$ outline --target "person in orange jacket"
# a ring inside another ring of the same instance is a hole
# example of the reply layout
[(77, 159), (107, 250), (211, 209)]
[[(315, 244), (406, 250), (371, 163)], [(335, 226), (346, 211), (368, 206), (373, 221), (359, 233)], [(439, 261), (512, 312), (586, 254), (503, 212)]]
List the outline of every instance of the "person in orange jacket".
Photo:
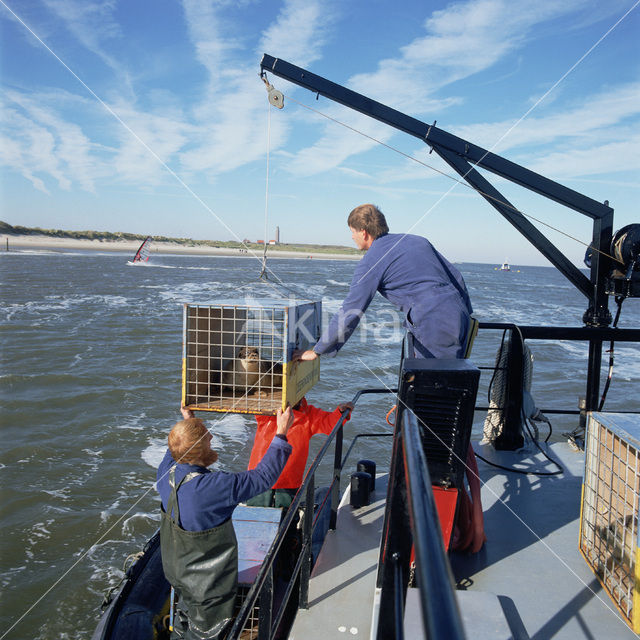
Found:
[[(324, 411), (307, 403), (306, 397), (293, 408), (294, 420), (287, 434), (287, 440), (292, 445), (293, 451), (281, 474), (271, 489), (251, 499), (246, 503), (252, 506), (281, 507), (288, 508), (303, 480), (309, 451), (309, 442), (314, 434), (330, 434), (343, 412), (348, 411), (347, 421), (354, 406), (351, 402), (342, 403), (332, 412)], [(276, 416), (256, 416), (257, 429), (251, 454), (248, 469), (254, 469), (265, 454), (274, 436), (277, 427)]]

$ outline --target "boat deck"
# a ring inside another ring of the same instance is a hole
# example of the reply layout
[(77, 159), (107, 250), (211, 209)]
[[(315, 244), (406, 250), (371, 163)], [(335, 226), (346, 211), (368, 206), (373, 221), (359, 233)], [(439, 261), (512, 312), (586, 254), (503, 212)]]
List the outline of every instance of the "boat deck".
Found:
[(338, 511), (336, 530), (327, 532), (326, 538), (313, 569), (309, 585), (309, 610), (299, 609), (288, 640), (327, 640), (351, 638), (369, 638), (376, 578), (379, 546), (383, 524), (388, 475), (377, 476), (375, 491), (371, 496), (369, 505), (358, 509), (352, 509), (349, 503), (350, 496), (348, 487), (343, 495)]
[[(507, 473), (478, 460), (479, 473), (483, 483), (482, 495), (487, 543), (476, 556), (452, 554), (452, 567), (457, 584), (472, 592), (490, 592), (498, 596), (514, 638), (547, 639), (614, 639), (638, 638), (627, 625), (578, 550), (580, 507), (584, 458), (584, 453), (576, 451), (564, 443), (555, 443), (545, 450), (565, 468), (563, 475), (546, 477)], [(474, 444), (475, 451), (486, 459), (502, 465), (549, 472), (555, 469), (539, 452), (525, 457), (514, 452), (494, 451), (492, 447)]]
[[(637, 638), (621, 617), (578, 550), (578, 535), (584, 454), (573, 450), (563, 442), (548, 447), (548, 451), (565, 469), (564, 475), (547, 477), (507, 473), (478, 460), (480, 475), (483, 484), (482, 495), (487, 543), (476, 555), (451, 554), (451, 560), (463, 622), (469, 638), (499, 640), (543, 640), (548, 638), (597, 640)], [(348, 489), (339, 505), (337, 530), (329, 532), (312, 574), (308, 610), (300, 610), (289, 636), (291, 640), (370, 638), (375, 595), (376, 570), (386, 495), (386, 476), (378, 476), (371, 505), (355, 510), (350, 508)], [(537, 471), (552, 471), (556, 469), (539, 453), (526, 456), (474, 444), (477, 454), (504, 466), (515, 465)], [(408, 597), (406, 627), (407, 637), (420, 638), (416, 600)]]

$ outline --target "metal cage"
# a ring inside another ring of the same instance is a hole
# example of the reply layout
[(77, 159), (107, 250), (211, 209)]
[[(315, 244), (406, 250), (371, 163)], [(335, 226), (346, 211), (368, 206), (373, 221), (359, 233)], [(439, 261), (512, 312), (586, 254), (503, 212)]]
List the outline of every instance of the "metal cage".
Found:
[(580, 551), (623, 616), (635, 633), (640, 632), (640, 579), (637, 559), (639, 546), (638, 517), (638, 504), (640, 489), (640, 420), (637, 415), (594, 413), (589, 414), (587, 426), (584, 481), (580, 525)]
[(183, 372), (182, 399), (185, 406), (194, 410), (262, 414), (273, 414), (288, 403), (294, 406), (319, 379), (319, 360), (307, 362), (291, 362), (294, 349), (307, 349), (317, 341), (320, 335), (321, 303), (262, 300), (249, 302), (232, 301), (213, 305), (185, 304), (183, 322)]

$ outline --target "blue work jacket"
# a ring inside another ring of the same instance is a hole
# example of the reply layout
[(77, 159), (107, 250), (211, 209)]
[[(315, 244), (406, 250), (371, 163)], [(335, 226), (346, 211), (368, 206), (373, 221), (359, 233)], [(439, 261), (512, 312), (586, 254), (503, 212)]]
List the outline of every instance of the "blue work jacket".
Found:
[(171, 490), (168, 472), (172, 465), (176, 465), (175, 482), (177, 486), (187, 473), (196, 472), (202, 474), (192, 480), (183, 484), (178, 493), (181, 527), (188, 531), (203, 531), (218, 526), (230, 518), (237, 505), (271, 488), (280, 475), (292, 451), (291, 445), (283, 439), (275, 437), (261, 461), (254, 469), (237, 473), (228, 473), (190, 464), (176, 464), (168, 449), (159, 467), (157, 474), (157, 486), (165, 512)]
[(313, 350), (318, 354), (335, 355), (350, 337), (377, 291), (400, 309), (404, 315), (404, 327), (413, 334), (417, 355), (422, 357), (453, 358), (463, 357), (472, 306), (463, 278), (459, 271), (440, 254), (425, 237), (408, 234), (385, 234), (375, 239), (356, 268), (347, 296)]

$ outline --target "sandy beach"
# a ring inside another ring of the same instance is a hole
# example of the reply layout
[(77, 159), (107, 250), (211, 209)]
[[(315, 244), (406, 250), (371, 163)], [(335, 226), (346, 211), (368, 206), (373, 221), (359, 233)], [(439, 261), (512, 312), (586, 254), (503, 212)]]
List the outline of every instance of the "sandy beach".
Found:
[[(140, 241), (116, 241), (60, 238), (42, 235), (12, 235), (2, 234), (0, 238), (0, 252), (15, 250), (23, 251), (27, 250), (44, 250), (55, 251), (76, 250), (129, 253), (133, 255), (140, 245)], [(262, 250), (253, 251), (249, 250), (245, 251), (233, 248), (219, 248), (204, 246), (188, 246), (172, 242), (162, 242), (154, 241), (151, 247), (151, 254), (170, 254), (193, 255), (257, 257), (262, 257)], [(270, 246), (268, 250), (268, 256), (272, 258), (359, 260), (361, 256), (357, 255), (288, 251), (277, 249)]]

